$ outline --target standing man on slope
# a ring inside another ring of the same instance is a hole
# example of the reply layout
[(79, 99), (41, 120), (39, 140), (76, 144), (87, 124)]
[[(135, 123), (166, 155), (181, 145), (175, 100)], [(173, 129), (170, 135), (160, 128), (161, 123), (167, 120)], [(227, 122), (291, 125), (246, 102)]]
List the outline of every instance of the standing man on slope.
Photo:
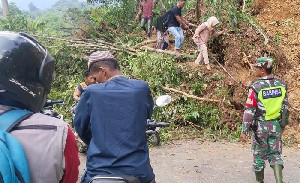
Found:
[(174, 51), (176, 56), (179, 56), (180, 54), (180, 50), (179, 52), (182, 42), (183, 44), (184, 38), (183, 32), (182, 28), (186, 30), (189, 28), (188, 23), (182, 16), (182, 8), (183, 8), (185, 4), (185, 0), (178, 0), (176, 6), (173, 7), (170, 11), (171, 11), (169, 17), (167, 17), (168, 21), (167, 22), (168, 29), (172, 34), (175, 38), (175, 46)]
[(149, 87), (146, 82), (127, 78), (121, 74), (118, 62), (112, 54), (108, 51), (98, 51), (91, 54), (88, 65), (91, 75), (95, 78), (98, 83), (86, 87), (77, 106), (74, 122), (75, 129), (82, 140), (89, 146), (87, 154), (87, 167), (82, 179), (83, 183), (88, 182), (97, 175), (104, 175), (111, 174), (126, 175), (138, 177), (142, 183), (155, 183), (155, 176), (152, 168), (150, 164), (149, 153), (145, 132), (146, 131), (147, 121), (151, 116), (153, 108), (153, 101)]
[(246, 104), (246, 108), (244, 112), (241, 137), (242, 142), (246, 143), (246, 135), (251, 130), (253, 131), (252, 140), (252, 149), (254, 160), (253, 165), (253, 169), (255, 173), (257, 182), (262, 183), (264, 182), (264, 172), (265, 164), (264, 160), (268, 160), (274, 172), (276, 183), (282, 183), (282, 177), (283, 161), (281, 157), (282, 151), (282, 133), (285, 127), (288, 123), (288, 108), (287, 87), (285, 83), (275, 78), (271, 75), (272, 69), (273, 59), (268, 57), (264, 57), (257, 59), (257, 64), (254, 64), (256, 76), (260, 77), (259, 80), (253, 83), (250, 88)]
[[(138, 20), (139, 16), (142, 14), (141, 24), (141, 28), (145, 31), (147, 39), (150, 39), (151, 33), (152, 24), (153, 20), (153, 9), (155, 8), (156, 0), (152, 1), (153, 0), (144, 0), (144, 1), (140, 3), (140, 9), (135, 18), (135, 20)], [(145, 25), (146, 23), (148, 24), (146, 29)]]

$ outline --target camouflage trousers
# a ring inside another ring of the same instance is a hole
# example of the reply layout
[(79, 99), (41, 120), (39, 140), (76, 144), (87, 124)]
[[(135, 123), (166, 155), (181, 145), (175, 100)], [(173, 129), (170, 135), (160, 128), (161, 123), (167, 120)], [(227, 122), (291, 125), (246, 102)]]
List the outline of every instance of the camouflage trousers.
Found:
[(273, 131), (263, 132), (258, 130), (256, 133), (257, 135), (257, 140), (255, 137), (253, 132), (252, 139), (252, 145), (251, 149), (253, 154), (253, 169), (255, 172), (260, 171), (264, 168), (265, 168), (265, 160), (269, 160), (268, 161), (271, 167), (273, 165), (276, 163), (283, 165), (283, 160), (281, 159), (282, 149), (282, 131), (272, 132)]

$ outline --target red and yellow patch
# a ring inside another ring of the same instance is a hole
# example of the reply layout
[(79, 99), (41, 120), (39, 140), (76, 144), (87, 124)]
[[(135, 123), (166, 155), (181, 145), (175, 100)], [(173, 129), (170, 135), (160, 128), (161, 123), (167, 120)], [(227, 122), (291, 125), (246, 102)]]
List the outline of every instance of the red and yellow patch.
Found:
[(255, 92), (251, 89), (249, 91), (248, 97), (246, 102), (246, 106), (249, 107), (256, 107), (257, 105), (257, 101), (255, 96)]

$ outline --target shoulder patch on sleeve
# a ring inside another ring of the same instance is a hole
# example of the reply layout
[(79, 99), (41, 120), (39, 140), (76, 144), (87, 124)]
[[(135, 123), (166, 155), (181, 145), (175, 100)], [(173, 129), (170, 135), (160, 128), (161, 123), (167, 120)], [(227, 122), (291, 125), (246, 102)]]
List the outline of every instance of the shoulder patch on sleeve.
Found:
[(246, 106), (249, 107), (256, 107), (257, 105), (257, 101), (255, 96), (255, 92), (251, 89), (249, 91), (248, 97), (246, 102)]

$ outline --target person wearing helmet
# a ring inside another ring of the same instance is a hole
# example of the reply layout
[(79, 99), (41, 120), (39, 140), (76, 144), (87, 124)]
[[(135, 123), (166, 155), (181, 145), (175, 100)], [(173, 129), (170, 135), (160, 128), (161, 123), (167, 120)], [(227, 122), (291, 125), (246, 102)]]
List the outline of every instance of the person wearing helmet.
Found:
[(285, 127), (288, 123), (288, 116), (289, 112), (288, 109), (287, 86), (285, 83), (280, 80), (275, 78), (271, 75), (272, 69), (273, 59), (268, 57), (264, 57), (257, 59), (257, 64), (253, 64), (256, 76), (260, 78), (251, 85), (245, 107), (243, 118), (241, 137), (241, 141), (245, 143), (246, 141), (246, 135), (251, 131), (253, 131), (252, 140), (252, 149), (254, 160), (253, 167), (256, 177), (256, 182), (263, 183), (264, 181), (264, 172), (265, 164), (264, 160), (268, 160), (270, 165), (273, 169), (276, 181), (276, 183), (282, 183), (282, 177), (283, 161), (281, 157), (282, 151), (282, 133)]
[(215, 29), (219, 23), (219, 21), (216, 17), (212, 16), (205, 22), (201, 24), (196, 28), (193, 38), (194, 41), (197, 46), (199, 53), (199, 54), (196, 60), (195, 59), (195, 64), (199, 65), (202, 59), (204, 59), (204, 62), (206, 66), (207, 70), (211, 70), (211, 68), (209, 62), (207, 47), (207, 45), (212, 36), (218, 36), (224, 33), (225, 31), (226, 30), (220, 31), (215, 31)]
[(79, 164), (78, 151), (74, 135), (67, 123), (55, 118), (40, 113), (46, 101), (46, 98), (49, 93), (51, 88), (52, 76), (54, 71), (55, 63), (53, 58), (46, 49), (34, 38), (24, 33), (19, 33), (0, 31), (0, 116), (13, 108), (24, 109), (34, 112), (32, 115), (24, 119), (14, 130), (14, 127), (10, 133), (17, 138), (22, 145), (26, 154), (29, 166), (31, 183), (53, 183), (57, 182), (70, 183), (75, 183), (78, 178), (78, 168)]

